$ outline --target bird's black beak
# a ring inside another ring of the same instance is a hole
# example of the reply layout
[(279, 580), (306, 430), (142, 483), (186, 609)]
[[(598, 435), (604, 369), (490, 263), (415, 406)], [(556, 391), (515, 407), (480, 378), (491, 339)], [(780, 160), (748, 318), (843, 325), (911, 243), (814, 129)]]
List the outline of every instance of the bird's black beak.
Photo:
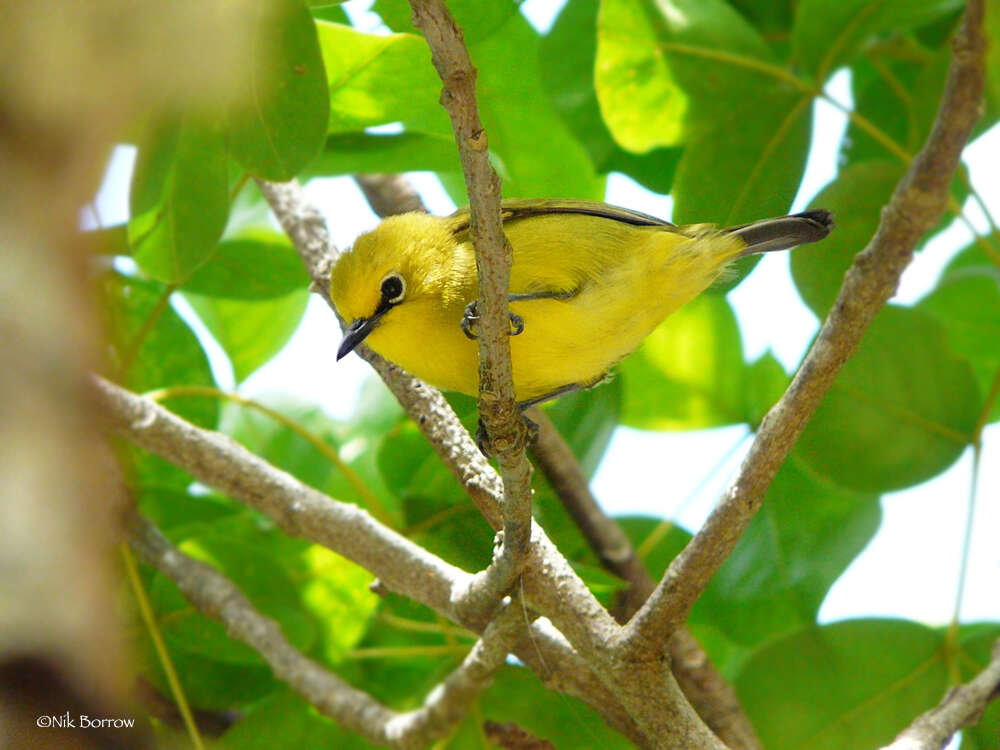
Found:
[(360, 318), (352, 322), (348, 327), (337, 353), (337, 359), (338, 361), (352, 351), (363, 342), (366, 337), (375, 329), (380, 321), (382, 313), (377, 311), (374, 315), (368, 318)]

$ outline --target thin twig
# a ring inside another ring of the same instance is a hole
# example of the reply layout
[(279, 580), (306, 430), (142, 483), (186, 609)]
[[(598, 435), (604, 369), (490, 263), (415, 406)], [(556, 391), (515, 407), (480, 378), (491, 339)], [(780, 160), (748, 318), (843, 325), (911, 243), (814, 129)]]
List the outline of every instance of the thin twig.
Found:
[(883, 750), (941, 750), (960, 729), (978, 722), (989, 702), (1000, 696), (1000, 639), (992, 649), (991, 660), (984, 670), (971, 681), (950, 690), (936, 707), (918, 717)]
[(487, 135), (480, 121), (475, 91), (476, 74), (464, 44), (462, 33), (442, 0), (411, 0), (414, 23), (423, 33), (432, 53), (432, 61), (443, 83), (441, 101), (451, 120), (470, 203), (470, 228), (475, 250), (479, 282), (478, 316), (479, 370), (479, 412), (505, 488), (501, 509), (503, 517), (503, 548), (497, 562), (494, 585), (504, 588), (510, 586), (526, 562), (531, 538), (531, 466), (525, 454), (528, 437), (527, 427), (517, 406), (512, 376), (509, 336), (510, 325), (507, 298), (513, 251), (502, 230), (500, 180), (489, 161)]
[(808, 355), (784, 395), (765, 418), (739, 473), (705, 524), (670, 567), (648, 601), (627, 626), (617, 647), (626, 652), (639, 652), (665, 639), (684, 622), (691, 607), (730, 553), (759, 508), (767, 487), (844, 363), (853, 354), (872, 319), (894, 292), (919, 238), (935, 226), (947, 204), (950, 181), (972, 129), (980, 114), (985, 75), (984, 58), (986, 43), (982, 32), (983, 0), (969, 0), (963, 22), (954, 41), (954, 55), (939, 112), (932, 131), (922, 151), (915, 158), (883, 212), (879, 230), (848, 272), (838, 297)]

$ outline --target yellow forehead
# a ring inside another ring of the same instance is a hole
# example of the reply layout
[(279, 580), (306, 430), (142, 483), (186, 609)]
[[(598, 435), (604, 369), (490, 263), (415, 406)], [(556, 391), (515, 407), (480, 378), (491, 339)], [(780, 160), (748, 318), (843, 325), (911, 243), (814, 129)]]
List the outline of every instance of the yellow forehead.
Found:
[(351, 249), (340, 256), (332, 271), (330, 293), (339, 315), (348, 322), (373, 314), (381, 298), (381, 283), (389, 273), (396, 273), (402, 277), (406, 286), (405, 298), (410, 299), (422, 292), (443, 269), (445, 257), (451, 253), (454, 242), (447, 220), (420, 213), (410, 213), (387, 218), (375, 229), (358, 237)]

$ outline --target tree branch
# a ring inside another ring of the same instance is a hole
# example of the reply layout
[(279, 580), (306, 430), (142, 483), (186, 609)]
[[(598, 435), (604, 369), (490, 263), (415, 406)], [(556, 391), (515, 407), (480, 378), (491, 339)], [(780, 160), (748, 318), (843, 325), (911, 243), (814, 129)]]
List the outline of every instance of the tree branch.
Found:
[(420, 196), (409, 181), (401, 174), (358, 174), (354, 177), (376, 215), (382, 218), (392, 215), (409, 212), (428, 212)]
[(497, 461), (504, 488), (502, 511), (504, 526), (503, 547), (496, 571), (498, 585), (504, 588), (512, 584), (526, 562), (531, 538), (531, 467), (524, 452), (528, 439), (527, 427), (517, 406), (512, 376), (509, 340), (509, 315), (507, 299), (513, 252), (502, 230), (500, 206), (500, 179), (489, 163), (487, 135), (480, 121), (475, 93), (476, 74), (464, 44), (462, 34), (442, 0), (411, 0), (414, 23), (423, 33), (432, 53), (432, 61), (443, 83), (441, 102), (450, 116), (470, 202), (470, 227), (475, 249), (479, 282), (478, 333), (480, 366), (479, 413)]
[(370, 742), (408, 750), (424, 747), (432, 741), (445, 736), (466, 716), (473, 702), (488, 685), (492, 676), (504, 663), (506, 654), (528, 625), (519, 610), (509, 602), (458, 667), (438, 686), (430, 691), (422, 707), (405, 713), (393, 711), (305, 656), (287, 641), (277, 623), (261, 614), (233, 583), (213, 568), (182, 553), (167, 540), (151, 522), (133, 511), (127, 521), (129, 542), (143, 561), (154, 567), (178, 585), (184, 596), (205, 614), (223, 623), (231, 636), (249, 645), (263, 657), (277, 677), (293, 688), (323, 713)]
[(767, 414), (740, 471), (705, 524), (671, 565), (649, 600), (626, 627), (617, 646), (624, 652), (638, 653), (670, 636), (686, 619), (691, 607), (730, 553), (762, 503), (763, 496), (785, 458), (847, 359), (853, 354), (872, 319), (892, 295), (920, 237), (935, 226), (946, 205), (951, 178), (972, 128), (980, 115), (985, 76), (984, 57), (986, 42), (982, 32), (983, 0), (969, 0), (964, 19), (954, 41), (954, 54), (938, 115), (924, 148), (915, 158), (883, 212), (878, 231), (850, 268), (836, 301), (814, 343), (785, 394)]
[[(591, 491), (588, 482), (571, 450), (545, 412), (535, 407), (528, 416), (539, 426), (539, 437), (531, 449), (532, 456), (592, 549), (596, 552), (604, 567), (627, 582), (628, 586), (617, 614), (620, 620), (628, 620), (654, 590), (656, 584), (625, 533), (613, 518), (606, 515)], [(724, 679), (686, 626), (681, 626), (669, 641), (670, 667), (682, 691), (698, 714), (726, 745), (734, 750), (760, 750), (761, 744), (733, 689)]]
[(941, 750), (960, 729), (978, 722), (989, 702), (1000, 696), (1000, 639), (993, 646), (990, 662), (984, 670), (970, 682), (951, 689), (936, 707), (920, 716), (889, 745), (882, 750)]
[[(483, 632), (493, 610), (468, 596), (473, 576), (444, 562), (379, 523), (357, 506), (336, 502), (246, 450), (227, 436), (194, 426), (155, 403), (95, 376), (93, 380), (94, 400), (108, 420), (111, 428), (124, 438), (188, 471), (192, 476), (272, 518), (285, 533), (319, 543), (369, 569), (388, 587), (425, 605), (444, 616), (476, 632)], [(645, 737), (615, 697), (573, 651), (563, 636), (544, 621), (535, 622), (518, 644), (515, 653), (550, 686), (586, 701), (613, 726), (641, 746)], [(561, 575), (556, 583), (538, 582), (538, 589), (557, 589), (549, 594), (557, 601), (575, 602), (587, 590), (581, 582), (565, 584), (567, 574), (558, 563), (554, 567)], [(557, 556), (543, 533), (539, 548)], [(562, 603), (562, 619), (572, 618), (570, 604)]]

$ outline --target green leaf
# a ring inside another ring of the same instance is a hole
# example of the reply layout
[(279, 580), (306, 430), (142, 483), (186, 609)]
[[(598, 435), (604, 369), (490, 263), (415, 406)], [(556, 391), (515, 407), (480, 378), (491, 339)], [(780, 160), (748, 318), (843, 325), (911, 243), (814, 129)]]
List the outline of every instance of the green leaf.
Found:
[(849, 492), (812, 474), (793, 453), (784, 464), (769, 488), (762, 507), (692, 612), (692, 621), (715, 626), (735, 642), (750, 646), (814, 622), (820, 606), (830, 587), (873, 537), (879, 526), (881, 515), (878, 495)]
[(226, 225), (229, 207), (227, 152), (222, 135), (189, 121), (182, 124), (161, 128), (148, 143), (140, 147), (131, 186), (128, 237), (135, 261), (147, 276), (166, 283), (180, 284), (211, 257)]
[(230, 143), (235, 156), (250, 174), (263, 179), (285, 181), (295, 176), (317, 153), (324, 142), (329, 111), (329, 92), (313, 18), (302, 0), (257, 0), (254, 11), (253, 56), (249, 63), (250, 70), (241, 78), (245, 88), (236, 92), (238, 106), (229, 115)]
[[(180, 649), (172, 649), (170, 653), (173, 666), (176, 671), (185, 697), (192, 706), (211, 711), (228, 711), (249, 705), (281, 687), (269, 668), (262, 664), (234, 663), (219, 661)], [(138, 666), (144, 678), (150, 681), (163, 696), (171, 695), (171, 687), (163, 671), (162, 665), (148, 638), (143, 638), (137, 649)]]
[(310, 545), (299, 554), (282, 558), (293, 576), (302, 609), (311, 616), (317, 628), (318, 639), (311, 652), (319, 655), (327, 665), (337, 664), (361, 641), (370, 620), (378, 606), (379, 600), (369, 589), (374, 579), (371, 573), (352, 562), (319, 545)]
[(781, 215), (787, 212), (801, 181), (809, 148), (812, 108), (811, 96), (758, 87), (757, 91), (743, 94), (754, 103), (735, 106), (728, 118), (693, 134), (682, 155), (676, 172), (673, 192), (675, 199), (673, 218), (678, 223), (714, 222), (723, 225), (735, 225), (764, 217)]
[(956, 358), (949, 348), (943, 327), (927, 314), (915, 309), (888, 306), (875, 318), (855, 354), (844, 367), (799, 440), (797, 449), (802, 460), (819, 474), (842, 486), (863, 491), (882, 492), (904, 488), (933, 477), (954, 462), (969, 444), (982, 402), (972, 369), (966, 361)]
[(949, 685), (941, 634), (913, 622), (869, 619), (844, 622), (822, 627), (809, 627), (767, 645), (754, 654), (736, 679), (735, 688), (764, 746), (772, 750), (807, 748), (817, 750), (877, 747), (886, 744), (918, 715), (936, 704)]
[(596, 85), (603, 116), (616, 140), (629, 151), (645, 151), (656, 146), (685, 145), (674, 180), (674, 220), (680, 223), (712, 222), (731, 225), (786, 212), (801, 180), (809, 145), (812, 93), (776, 62), (770, 49), (755, 30), (727, 2), (682, 0), (603, 0), (599, 17)]
[[(201, 532), (178, 545), (181, 552), (211, 565), (228, 577), (253, 604), (258, 611), (278, 622), (286, 639), (299, 649), (306, 649), (317, 639), (315, 625), (303, 612), (297, 600), (293, 583), (284, 564), (257, 545), (224, 536), (203, 526)], [(238, 664), (263, 664), (261, 657), (250, 647), (229, 637), (223, 625), (200, 614), (184, 598), (174, 583), (158, 573), (148, 595), (161, 621), (161, 632), (169, 647), (213, 660)]]
[(541, 75), (553, 107), (576, 138), (586, 149), (595, 168), (602, 173), (617, 171), (627, 174), (651, 191), (669, 193), (681, 152), (680, 148), (656, 148), (641, 156), (625, 151), (615, 142), (603, 120), (595, 89), (594, 71), (596, 60), (596, 30), (600, 0), (576, 0), (566, 4), (549, 33), (542, 38), (539, 53)]
[(543, 196), (601, 199), (604, 195), (604, 180), (597, 177), (587, 154), (548, 102), (539, 65), (540, 36), (520, 14), (515, 12), (497, 32), (470, 47), (470, 54), (478, 72), (477, 89), (482, 120), (489, 137), (490, 148), (502, 161), (503, 193), (505, 197), (535, 198)]
[[(369, 620), (367, 630), (353, 656), (338, 666), (338, 672), (352, 684), (360, 685), (376, 699), (393, 706), (417, 706), (432, 688), (447, 676), (465, 655), (465, 649), (473, 644), (469, 634), (446, 622), (433, 611), (404, 597), (390, 594), (381, 599), (376, 616)], [(358, 658), (367, 651), (385, 654), (369, 658)]]
[(621, 379), (614, 379), (593, 389), (569, 394), (556, 400), (545, 407), (545, 411), (578, 459), (580, 466), (586, 476), (592, 477), (603, 457), (619, 419), (622, 399)]
[[(270, 417), (244, 407), (229, 404), (223, 414), (220, 429), (240, 442), (254, 453), (313, 487), (341, 501), (354, 503), (380, 514), (384, 507), (391, 516), (398, 512), (398, 505), (385, 486), (374, 462), (374, 450), (385, 431), (380, 414), (357, 414), (351, 424), (341, 424), (330, 419), (318, 406), (297, 404), (286, 396), (280, 400), (262, 399), (264, 403), (327, 444), (358, 476), (366, 491), (362, 493), (323, 452), (301, 435)], [(372, 495), (379, 508), (372, 508)], [(348, 443), (351, 448), (350, 454), (344, 449)]]
[(321, 714), (303, 698), (287, 689), (280, 689), (249, 708), (235, 724), (220, 738), (212, 743), (212, 747), (218, 750), (271, 750), (278, 747), (292, 747), (335, 748), (339, 750), (368, 750), (371, 746), (356, 735), (339, 727), (335, 721)]
[(821, 83), (834, 71), (846, 63), (850, 63), (862, 50), (867, 42), (874, 38), (891, 32), (897, 34), (927, 24), (945, 16), (962, 6), (962, 0), (843, 0), (832, 4), (824, 0), (802, 0), (798, 6), (795, 26), (793, 30), (793, 53), (796, 60)]
[(759, 425), (768, 411), (780, 398), (791, 380), (781, 364), (771, 352), (766, 352), (757, 360), (749, 365), (747, 369), (746, 389), (745, 422), (754, 427)]
[(539, 739), (548, 740), (555, 748), (587, 748), (630, 749), (635, 746), (609, 727), (593, 709), (575, 698), (546, 689), (535, 675), (525, 668), (507, 665), (500, 669), (495, 676), (492, 685), (481, 697), (482, 714), (486, 719), (502, 723), (512, 722)]
[(644, 152), (654, 147), (680, 145), (696, 122), (706, 123), (730, 117), (735, 94), (742, 89), (742, 95), (751, 99), (764, 82), (771, 82), (772, 76), (760, 72), (761, 63), (770, 63), (773, 55), (755, 30), (724, 0), (660, 0), (602, 0), (598, 22), (598, 40), (596, 64), (596, 91), (604, 119), (617, 142), (629, 151)]
[(448, 471), (412, 422), (403, 421), (383, 439), (377, 455), (377, 463), (384, 482), (403, 503), (407, 536), (452, 564), (467, 570), (482, 569), (491, 559), (494, 532), (465, 494), (452, 474)]
[(796, 0), (731, 0), (733, 6), (767, 37), (777, 37), (784, 36), (792, 27), (794, 20)]
[[(100, 278), (99, 295), (108, 350), (109, 377), (136, 392), (140, 393), (175, 385), (215, 385), (207, 358), (195, 336), (169, 305), (166, 287), (161, 284), (127, 277), (111, 272)], [(186, 473), (159, 458), (128, 445), (123, 447), (124, 456), (135, 476), (135, 484), (161, 487), (184, 488), (192, 481)], [(212, 399), (184, 397), (163, 400), (162, 404), (177, 415), (201, 427), (214, 428), (218, 420), (218, 404)]]
[(441, 84), (431, 64), (429, 51), (422, 37), (410, 34), (377, 35), (363, 33), (346, 26), (317, 21), (318, 36), (330, 89), (330, 116), (327, 132), (357, 131), (366, 127), (419, 117), (433, 125), (428, 132), (450, 133), (450, 126), (445, 113), (438, 103)]
[(853, 164), (840, 171), (836, 179), (820, 192), (812, 202), (812, 206), (832, 210), (837, 227), (823, 242), (796, 249), (791, 255), (791, 273), (800, 295), (807, 306), (820, 318), (824, 318), (836, 298), (847, 270), (851, 265), (856, 254), (863, 250), (874, 234), (880, 219), (881, 207), (887, 203), (903, 171), (902, 165), (892, 161), (872, 161)]
[(196, 311), (199, 317), (229, 357), (237, 383), (241, 383), (251, 374), (272, 359), (285, 345), (296, 331), (304, 313), (309, 299), (309, 290), (300, 289), (282, 297), (261, 300), (227, 299), (184, 292), (184, 296)]
[(309, 176), (326, 176), (362, 173), (401, 173), (415, 171), (428, 171), (461, 173), (461, 165), (453, 138), (445, 135), (409, 132), (391, 135), (377, 135), (358, 132), (329, 135), (323, 150), (304, 173)]
[[(951, 349), (971, 364), (984, 399), (993, 389), (1000, 374), (1000, 269), (994, 266), (967, 267), (947, 274), (935, 289), (917, 304), (917, 308), (931, 314), (945, 326)], [(1000, 399), (995, 398), (988, 421), (1000, 420)]]
[(244, 512), (245, 507), (227, 498), (217, 495), (194, 494), (189, 491), (166, 487), (144, 486), (136, 500), (143, 514), (161, 530), (169, 530), (175, 527), (195, 523), (209, 523), (216, 520)]
[(640, 349), (619, 366), (623, 383), (622, 424), (643, 429), (698, 429), (741, 422), (744, 416), (743, 401), (745, 374), (739, 330), (734, 315), (725, 298), (719, 295), (702, 295), (675, 312), (648, 337)]
[(287, 296), (293, 292), (308, 289), (309, 278), (299, 257), (286, 236), (267, 228), (255, 227), (220, 242), (211, 259), (197, 270), (183, 286), (184, 291), (225, 299), (261, 300)]

